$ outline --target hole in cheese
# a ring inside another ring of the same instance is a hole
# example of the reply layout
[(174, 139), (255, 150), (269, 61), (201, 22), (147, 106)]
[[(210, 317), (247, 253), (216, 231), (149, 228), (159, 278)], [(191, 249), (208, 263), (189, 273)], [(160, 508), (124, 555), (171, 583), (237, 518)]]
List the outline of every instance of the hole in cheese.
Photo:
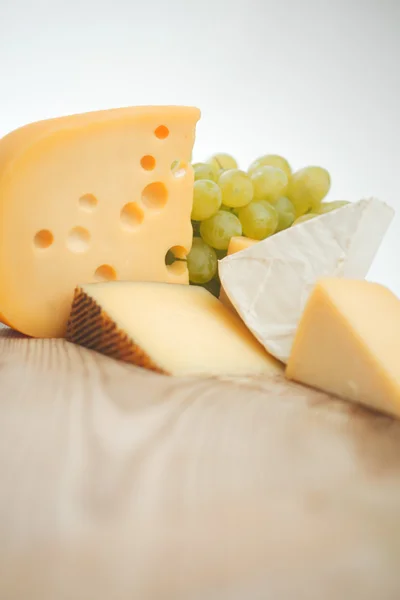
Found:
[(166, 186), (161, 182), (153, 182), (145, 187), (142, 192), (142, 202), (150, 208), (163, 208), (167, 202), (168, 196), (168, 192)]
[(96, 207), (98, 202), (96, 197), (92, 194), (85, 194), (79, 198), (79, 207), (88, 212), (92, 212)]
[(111, 266), (106, 264), (103, 264), (96, 269), (95, 274), (95, 280), (100, 282), (101, 281), (111, 281), (116, 280), (117, 276), (115, 269)]
[(140, 163), (143, 169), (148, 171), (154, 169), (156, 164), (156, 161), (154, 157), (150, 155), (146, 155), (141, 158), (141, 159)]
[(167, 252), (165, 256), (165, 262), (168, 272), (172, 275), (179, 276), (183, 275), (187, 273), (187, 264), (186, 260), (188, 252), (183, 246), (172, 246)]
[(168, 137), (169, 133), (169, 129), (164, 125), (161, 125), (157, 127), (154, 132), (155, 136), (160, 139), (164, 139)]
[(171, 264), (167, 265), (167, 269), (171, 275), (182, 275), (186, 273), (187, 271), (187, 265), (186, 261), (180, 260), (176, 260), (178, 261), (175, 261)]
[(88, 230), (82, 227), (78, 226), (70, 231), (68, 235), (67, 242), (67, 246), (71, 252), (80, 253), (87, 251), (90, 243), (90, 234)]
[(144, 218), (144, 213), (138, 204), (134, 202), (129, 203), (125, 204), (121, 211), (120, 215), (121, 223), (124, 228), (128, 230), (133, 230), (137, 227), (143, 222)]
[(45, 249), (52, 245), (54, 238), (53, 234), (48, 230), (44, 229), (37, 232), (34, 238), (34, 244), (37, 248), (44, 249)]
[(166, 264), (168, 264), (167, 259), (168, 256), (172, 256), (175, 261), (175, 259), (186, 260), (188, 252), (187, 249), (186, 249), (182, 246), (177, 245), (172, 247), (167, 251), (166, 256)]

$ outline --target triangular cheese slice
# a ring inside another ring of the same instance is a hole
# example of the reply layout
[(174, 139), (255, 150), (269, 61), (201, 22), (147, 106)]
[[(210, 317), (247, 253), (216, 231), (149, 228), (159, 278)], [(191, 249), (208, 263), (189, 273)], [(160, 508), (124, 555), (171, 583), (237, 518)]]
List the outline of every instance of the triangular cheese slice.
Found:
[(349, 204), (329, 213), (319, 216), (273, 235), (241, 251), (227, 256), (219, 262), (219, 275), (224, 292), (248, 328), (266, 349), (284, 363), (288, 360), (297, 326), (308, 297), (317, 281), (323, 277), (343, 277), (353, 279), (362, 279), (366, 276), (387, 229), (394, 215), (393, 209), (377, 199), (369, 199)]
[(321, 280), (313, 290), (301, 319), (294, 341), (286, 372), (289, 378), (334, 394), (348, 400), (365, 404), (377, 409), (400, 416), (400, 300), (388, 289), (378, 284), (362, 281), (333, 278)]
[(282, 365), (267, 353), (247, 329), (238, 316), (228, 309), (208, 291), (198, 286), (144, 282), (109, 282), (83, 285), (76, 290), (66, 334), (68, 340), (118, 359), (166, 374), (182, 376), (232, 376), (271, 375), (282, 372)]

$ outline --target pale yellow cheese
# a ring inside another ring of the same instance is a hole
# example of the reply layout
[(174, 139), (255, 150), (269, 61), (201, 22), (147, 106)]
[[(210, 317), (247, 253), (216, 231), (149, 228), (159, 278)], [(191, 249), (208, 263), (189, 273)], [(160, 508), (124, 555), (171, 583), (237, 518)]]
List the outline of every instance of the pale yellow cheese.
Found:
[(208, 376), (215, 375), (246, 376), (278, 373), (282, 371), (282, 365), (268, 354), (247, 329), (239, 318), (223, 306), (221, 302), (205, 289), (197, 286), (143, 282), (110, 282), (84, 285), (77, 289), (73, 303), (66, 336), (68, 340), (105, 354), (109, 356), (160, 372), (173, 375), (195, 375)]
[(257, 243), (258, 241), (251, 238), (248, 238), (244, 236), (233, 236), (230, 240), (227, 252), (227, 256), (243, 250)]
[[(227, 255), (231, 255), (247, 248), (253, 245), (259, 241), (243, 236), (235, 236), (231, 238), (228, 246)], [(235, 310), (226, 293), (224, 289), (221, 284), (221, 288), (219, 298), (222, 303), (226, 306), (232, 310)]]
[(383, 286), (362, 280), (334, 279), (324, 279), (317, 284), (309, 299), (299, 324), (288, 363), (286, 373), (289, 378), (334, 394), (348, 400), (365, 404), (377, 409), (400, 416), (400, 301), (393, 293)]
[[(164, 262), (169, 249), (179, 258), (184, 258), (191, 248), (192, 232), (190, 217), (192, 204), (193, 172), (189, 163), (195, 135), (195, 127), (200, 115), (198, 109), (189, 107), (132, 107), (63, 117), (29, 125), (11, 133), (0, 141), (0, 320), (29, 335), (43, 337), (56, 337), (64, 335), (74, 290), (79, 283), (107, 280), (142, 280), (189, 283), (185, 261), (178, 261), (168, 267)], [(178, 160), (178, 168), (171, 169), (173, 162)]]

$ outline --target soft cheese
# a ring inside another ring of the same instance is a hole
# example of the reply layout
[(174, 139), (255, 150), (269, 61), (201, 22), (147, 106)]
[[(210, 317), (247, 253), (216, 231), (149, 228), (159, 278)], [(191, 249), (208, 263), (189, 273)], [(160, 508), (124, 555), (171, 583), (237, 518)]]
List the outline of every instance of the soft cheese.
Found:
[(391, 292), (383, 286), (365, 281), (345, 279), (322, 279), (315, 287), (309, 299), (299, 324), (288, 363), (286, 373), (288, 377), (297, 381), (337, 395), (347, 400), (365, 404), (379, 410), (400, 416), (400, 300)]
[[(228, 256), (235, 253), (239, 252), (259, 242), (258, 241), (244, 236), (233, 236), (230, 240), (227, 251)], [(234, 309), (222, 286), (221, 286), (219, 298), (221, 302), (230, 309), (234, 311)]]
[(325, 276), (331, 276), (360, 279), (365, 277), (387, 229), (394, 215), (393, 209), (377, 199), (367, 199), (353, 203), (280, 232), (238, 253), (225, 257), (219, 264), (219, 273), (222, 285), (230, 301), (247, 326), (270, 353), (284, 362), (288, 360), (297, 326), (309, 295), (318, 279)]
[[(177, 261), (168, 267), (165, 263), (166, 252), (171, 249), (177, 258), (184, 258), (191, 248), (192, 230), (190, 219), (192, 203), (193, 171), (189, 163), (195, 135), (195, 126), (200, 114), (198, 109), (189, 107), (134, 107), (69, 116), (32, 124), (11, 133), (0, 141), (0, 318), (4, 322), (28, 335), (44, 337), (63, 336), (75, 288), (78, 283), (102, 280), (142, 280), (189, 283), (185, 261)], [(177, 168), (171, 169), (171, 165), (179, 160)]]
[(267, 353), (247, 329), (238, 316), (228, 309), (208, 291), (198, 286), (177, 285), (143, 282), (110, 282), (101, 284), (86, 284), (76, 290), (67, 330), (67, 339), (112, 357), (160, 372), (173, 375), (241, 375), (245, 376), (277, 373), (282, 371), (282, 365)]

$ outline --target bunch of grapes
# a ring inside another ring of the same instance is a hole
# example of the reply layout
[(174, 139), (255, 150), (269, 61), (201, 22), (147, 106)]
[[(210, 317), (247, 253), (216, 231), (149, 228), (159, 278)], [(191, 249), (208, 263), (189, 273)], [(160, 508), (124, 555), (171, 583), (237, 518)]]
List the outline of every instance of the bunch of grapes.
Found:
[(218, 259), (225, 257), (231, 237), (236, 236), (243, 236), (258, 240), (262, 240), (280, 231), (344, 205), (347, 201), (322, 202), (330, 188), (330, 176), (327, 170), (316, 166), (310, 166), (293, 173), (287, 159), (277, 155), (269, 155), (263, 156), (254, 161), (246, 172), (239, 169), (236, 160), (228, 154), (216, 154), (206, 162), (193, 164), (195, 179), (192, 214), (193, 236), (193, 246), (187, 258), (190, 284), (202, 285), (218, 296), (220, 285), (218, 275)]

